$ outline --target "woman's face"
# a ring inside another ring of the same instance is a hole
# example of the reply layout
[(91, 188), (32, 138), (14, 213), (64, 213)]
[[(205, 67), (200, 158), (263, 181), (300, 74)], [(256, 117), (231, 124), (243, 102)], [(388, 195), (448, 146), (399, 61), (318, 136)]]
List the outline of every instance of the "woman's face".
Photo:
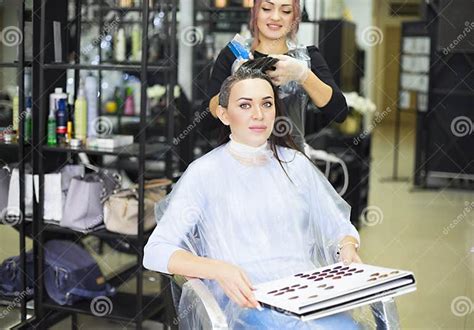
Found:
[(276, 113), (273, 89), (268, 81), (261, 79), (245, 79), (234, 84), (231, 90), (229, 98), (229, 103), (227, 108), (221, 108), (219, 117), (225, 125), (229, 125), (233, 139), (240, 143), (255, 147), (257, 147), (265, 143), (272, 133)]
[(293, 3), (294, 0), (263, 0), (259, 9), (258, 8), (257, 24), (260, 39), (275, 40), (285, 38), (292, 29), (292, 25), (294, 20)]

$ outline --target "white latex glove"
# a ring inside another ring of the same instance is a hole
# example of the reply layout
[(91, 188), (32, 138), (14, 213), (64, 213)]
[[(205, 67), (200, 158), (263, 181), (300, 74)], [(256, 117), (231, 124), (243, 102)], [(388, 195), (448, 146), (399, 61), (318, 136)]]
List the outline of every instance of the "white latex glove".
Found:
[[(244, 59), (240, 57), (234, 61), (232, 65), (231, 70), (232, 75), (239, 69), (242, 64), (248, 61), (248, 59)], [(249, 54), (249, 59), (251, 59), (253, 60), (254, 58), (252, 53)]]
[(310, 71), (305, 61), (296, 59), (286, 55), (268, 55), (280, 60), (275, 64), (276, 70), (272, 71), (266, 71), (267, 75), (271, 78), (273, 83), (278, 86), (284, 85), (291, 81), (295, 81), (301, 84), (308, 78)]

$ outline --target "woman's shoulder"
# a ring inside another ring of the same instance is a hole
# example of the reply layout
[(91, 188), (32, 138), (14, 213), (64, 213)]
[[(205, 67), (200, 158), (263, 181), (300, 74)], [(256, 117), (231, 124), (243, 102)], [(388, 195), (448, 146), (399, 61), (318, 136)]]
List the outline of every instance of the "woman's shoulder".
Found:
[(306, 47), (309, 53), (313, 53), (316, 52), (320, 53), (320, 51), (318, 47), (314, 45), (310, 45)]
[(312, 61), (317, 61), (321, 59), (323, 59), (323, 57), (318, 47), (314, 45), (309, 45), (311, 46), (307, 46), (308, 55), (309, 55)]

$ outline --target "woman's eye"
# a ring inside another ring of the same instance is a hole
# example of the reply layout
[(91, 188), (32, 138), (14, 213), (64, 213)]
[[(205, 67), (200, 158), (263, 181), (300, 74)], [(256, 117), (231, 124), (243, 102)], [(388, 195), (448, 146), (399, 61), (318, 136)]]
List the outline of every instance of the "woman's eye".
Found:
[(240, 108), (243, 109), (249, 109), (251, 107), (250, 104), (244, 103), (240, 105)]
[(289, 11), (283, 11), (284, 14), (290, 14), (293, 12)]
[(272, 9), (267, 8), (263, 8), (262, 6), (262, 10), (266, 12), (270, 11)]
[(263, 107), (270, 108), (274, 105), (273, 104), (272, 102), (265, 102), (263, 105), (265, 106)]

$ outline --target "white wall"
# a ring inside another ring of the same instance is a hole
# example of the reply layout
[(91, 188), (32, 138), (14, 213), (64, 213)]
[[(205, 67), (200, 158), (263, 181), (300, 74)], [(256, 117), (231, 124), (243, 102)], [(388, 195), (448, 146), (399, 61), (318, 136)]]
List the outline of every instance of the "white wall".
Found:
[[(352, 21), (356, 24), (356, 40), (358, 47), (365, 50), (365, 77), (362, 83), (362, 89), (366, 97), (373, 99), (373, 88), (372, 88), (374, 77), (374, 48), (363, 41), (363, 30), (370, 28), (373, 24), (372, 20), (373, 4), (373, 0), (344, 0), (344, 5), (349, 11), (352, 17)], [(310, 20), (316, 20), (316, 14), (319, 7), (323, 20), (332, 10), (336, 10), (340, 7), (340, 3), (336, 4), (332, 2), (336, 0), (306, 0), (306, 7)], [(315, 36), (318, 30), (314, 30), (314, 25), (309, 23), (301, 23), (300, 30), (298, 35), (299, 43), (306, 44), (317, 44), (317, 39)], [(336, 18), (331, 16), (330, 18)]]
[(345, 5), (349, 10), (352, 16), (353, 21), (356, 25), (356, 41), (358, 46), (365, 51), (365, 77), (361, 87), (366, 97), (373, 100), (373, 88), (371, 88), (374, 78), (374, 50), (373, 46), (369, 46), (367, 42), (364, 42), (363, 31), (373, 26), (372, 17), (373, 0), (345, 0)]

